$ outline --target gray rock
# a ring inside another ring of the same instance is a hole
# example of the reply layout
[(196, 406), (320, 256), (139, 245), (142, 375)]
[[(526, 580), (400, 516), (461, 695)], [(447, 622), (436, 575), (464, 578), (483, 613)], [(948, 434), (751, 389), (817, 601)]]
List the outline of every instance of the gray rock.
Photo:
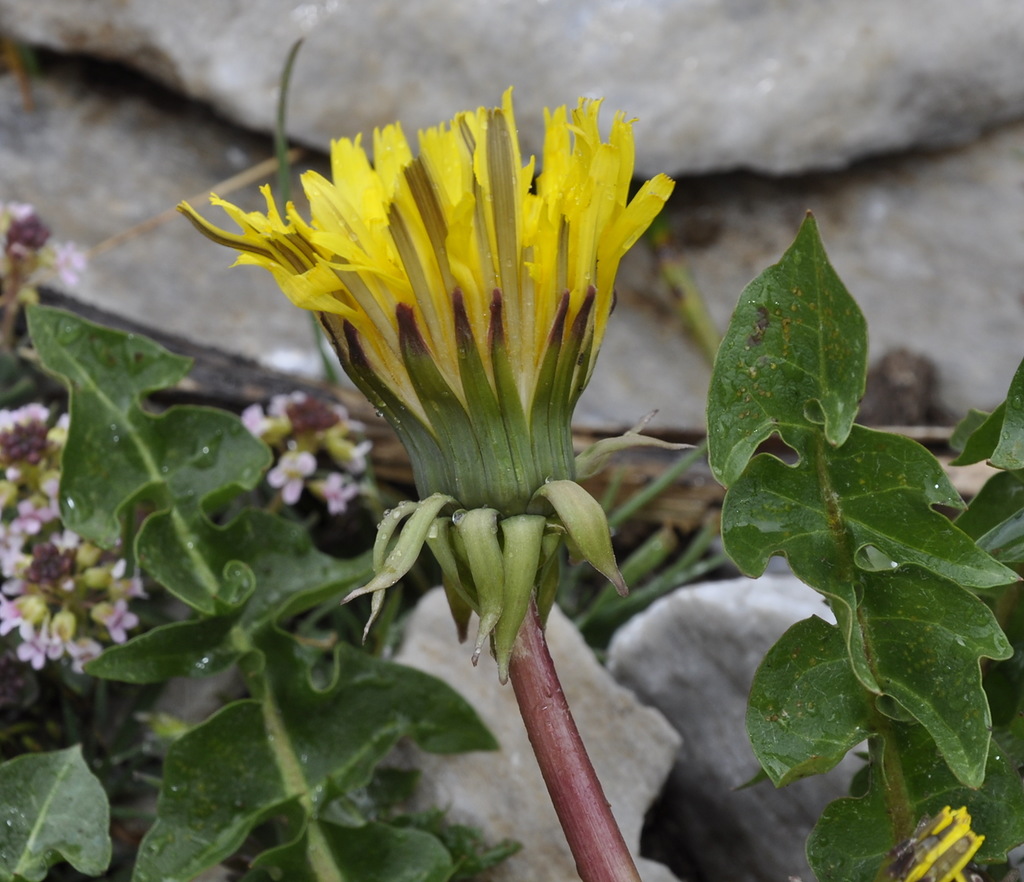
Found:
[(587, 2), (481, 3), (470, 0), (406, 0), (212, 3), (207, 0), (97, 0), (69, 5), (65, 0), (0, 0), (0, 30), (24, 41), (125, 62), (211, 104), (245, 125), (269, 131), (274, 123), (278, 79), (289, 47), (301, 35), (307, 39), (296, 69), (289, 121), (292, 136), (323, 148), (329, 139), (402, 119), (408, 130), (433, 124), (468, 106), (495, 103), (506, 86), (515, 84), (523, 136), (530, 150), (538, 150), (542, 106), (573, 103), (580, 94), (606, 96), (609, 107), (641, 117), (638, 163), (642, 171), (701, 172), (741, 167), (776, 172), (842, 167), (857, 158), (903, 148), (964, 142), (991, 124), (1019, 117), (1024, 111), (1024, 6), (1015, 0), (904, 0), (797, 0), (775, 5), (745, 0), (664, 3), (653, 0)]
[[(938, 405), (955, 422), (971, 407), (993, 409), (1003, 398), (1023, 354), (1024, 306), (1020, 281), (1021, 219), (1024, 214), (1024, 126), (1018, 123), (988, 134), (969, 147), (933, 154), (910, 154), (867, 163), (843, 173), (777, 180), (741, 175), (680, 180), (667, 215), (688, 266), (718, 328), (723, 331), (746, 283), (783, 255), (808, 210), (814, 213), (831, 262), (866, 316), (872, 364), (892, 350), (904, 349), (935, 361)], [(590, 390), (581, 403), (591, 421), (607, 420), (630, 400), (637, 410), (661, 407), (659, 420), (670, 425), (703, 423), (703, 408), (710, 372), (692, 348), (678, 341), (675, 309), (648, 250), (635, 249), (619, 274), (619, 301)]]
[[(227, 271), (234, 256), (205, 242), (173, 208), (179, 200), (203, 192), (273, 154), (267, 139), (219, 122), (206, 109), (147, 86), (140, 77), (73, 64), (52, 63), (33, 85), (34, 111), (25, 112), (13, 76), (0, 79), (0, 201), (31, 202), (58, 241), (71, 240), (88, 249), (170, 210), (167, 222), (129, 237), (93, 259), (74, 293), (93, 304), (205, 344), (288, 364), (304, 352), (307, 366), (315, 365), (309, 317), (290, 305), (261, 273), (243, 270)], [(252, 187), (244, 197), (247, 207), (259, 207)]]
[(747, 882), (779, 882), (791, 875), (812, 878), (804, 857), (804, 841), (827, 802), (845, 794), (851, 770), (842, 766), (825, 776), (806, 779), (777, 791), (768, 782), (737, 791), (759, 771), (744, 729), (746, 701), (754, 671), (768, 649), (792, 623), (812, 615), (832, 618), (819, 595), (790, 575), (773, 575), (754, 580), (744, 578), (681, 588), (632, 620), (617, 633), (609, 648), (609, 670), (642, 701), (661, 711), (683, 736), (683, 744), (661, 804), (659, 824), (662, 836), (669, 835), (674, 861), (657, 851), (668, 863), (692, 866), (699, 878)]
[[(574, 864), (534, 759), (510, 685), (499, 685), (495, 663), (486, 656), (475, 669), (470, 663), (470, 647), (459, 644), (443, 592), (437, 588), (421, 600), (408, 625), (404, 642), (395, 660), (435, 675), (457, 689), (474, 707), (502, 746), (500, 752), (441, 756), (415, 751), (413, 763), (423, 771), (416, 804), (450, 806), (449, 820), (480, 827), (491, 842), (510, 837), (521, 842), (524, 848), (480, 882), (564, 882), (576, 878)], [(565, 692), (590, 755), (627, 843), (637, 849), (644, 814), (659, 792), (679, 747), (679, 737), (658, 712), (640, 705), (629, 692), (616, 684), (598, 662), (570, 622), (555, 608), (547, 626), (548, 641)], [(638, 866), (645, 882), (673, 882), (676, 877), (656, 862), (640, 860)]]
[[(1024, 325), (1020, 273), (1024, 123), (997, 129), (967, 148), (877, 160), (842, 173), (776, 180), (742, 174), (681, 180), (664, 216), (719, 329), (723, 329), (743, 287), (788, 247), (808, 207), (814, 210), (834, 265), (867, 315), (873, 361), (896, 347), (930, 357), (936, 364), (937, 403), (955, 419), (970, 407), (991, 408), (1003, 399), (1020, 357)], [(140, 76), (51, 60), (33, 87), (37, 110), (26, 114), (12, 77), (0, 78), (0, 199), (33, 202), (58, 238), (93, 247), (272, 155), (270, 140), (225, 124), (204, 109), (146, 85)], [(291, 306), (267, 273), (252, 267), (231, 269), (232, 255), (203, 239), (173, 211), (169, 222), (133, 236), (94, 258), (76, 293), (86, 301), (195, 340), (299, 370), (315, 370), (318, 364), (309, 316)], [(661, 409), (654, 426), (697, 428), (703, 424), (709, 367), (688, 341), (650, 245), (642, 241), (625, 257), (618, 281), (618, 302), (592, 382), (576, 413), (580, 424), (629, 426), (652, 409)], [(248, 208), (260, 207), (252, 186), (224, 195)], [(296, 166), (324, 168), (322, 156), (309, 156)]]

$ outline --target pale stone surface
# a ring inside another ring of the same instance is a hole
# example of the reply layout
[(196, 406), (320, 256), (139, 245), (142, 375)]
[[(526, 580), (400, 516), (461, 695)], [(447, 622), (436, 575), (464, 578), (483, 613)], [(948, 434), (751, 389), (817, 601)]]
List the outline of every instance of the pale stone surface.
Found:
[(661, 710), (683, 737), (683, 744), (663, 800), (661, 824), (676, 835), (673, 844), (683, 862), (692, 862), (700, 879), (727, 879), (731, 882), (778, 882), (792, 876), (812, 877), (804, 857), (804, 841), (827, 802), (846, 793), (851, 769), (841, 767), (828, 775), (805, 779), (777, 791), (768, 783), (737, 791), (759, 771), (744, 726), (746, 702), (754, 671), (771, 645), (795, 622), (811, 615), (832, 619), (820, 596), (790, 575), (768, 575), (754, 581), (744, 578), (685, 587), (651, 606), (617, 632), (609, 648), (609, 670), (644, 703)]
[(698, 172), (743, 167), (775, 172), (839, 167), (858, 157), (919, 145), (930, 146), (968, 140), (983, 128), (1024, 114), (1024, 5), (1016, 0), (792, 0), (783, 4), (743, 0), (598, 0), (481, 3), (476, 0), (376, 0), (316, 0), (223, 2), (168, 0), (0, 0), (0, 29), (26, 41), (117, 60), (141, 69), (252, 127), (270, 131), (274, 121), (278, 78), (290, 45), (300, 36), (307, 38), (295, 74), (288, 126), (295, 138), (323, 147), (330, 138), (402, 119), (409, 130), (435, 123), (466, 107), (494, 103), (507, 85), (515, 85), (524, 138), (530, 150), (538, 149), (541, 107), (575, 102), (578, 95), (606, 96), (609, 106), (640, 117), (639, 166), (645, 171)]
[[(834, 265), (867, 315), (873, 360), (897, 346), (934, 358), (941, 404), (954, 420), (969, 407), (991, 408), (1002, 399), (1023, 353), (1024, 311), (1020, 278), (1024, 200), (1024, 123), (995, 130), (967, 148), (877, 160), (841, 173), (777, 180), (744, 175), (681, 179), (665, 217), (720, 330), (724, 327), (745, 283), (784, 253), (808, 208), (814, 210)], [(13, 77), (0, 75), (0, 199), (34, 203), (57, 237), (93, 246), (273, 154), (269, 140), (221, 123), (205, 110), (141, 83), (141, 76), (48, 59), (44, 76), (35, 81), (36, 112), (24, 113)], [(252, 267), (230, 269), (231, 253), (201, 238), (182, 217), (173, 219), (96, 257), (76, 293), (87, 301), (200, 342), (298, 368), (317, 365), (308, 316), (290, 305), (267, 273)], [(649, 246), (642, 241), (624, 260), (618, 283), (618, 301), (592, 383), (576, 412), (580, 424), (629, 426), (652, 409), (661, 409), (654, 426), (701, 427), (709, 368), (686, 338)], [(251, 188), (226, 195), (251, 209), (261, 204)], [(324, 168), (320, 156), (298, 163)]]
[[(1024, 352), (1024, 288), (1021, 284), (1021, 256), (1024, 251), (1024, 126), (1018, 123), (990, 133), (971, 146), (933, 154), (909, 154), (866, 163), (843, 173), (777, 180), (742, 175), (680, 180), (667, 213), (695, 282), (705, 297), (718, 329), (723, 331), (746, 283), (785, 253), (808, 209), (814, 213), (831, 262), (866, 316), (872, 361), (901, 346), (935, 361), (940, 405), (955, 422), (971, 407), (991, 409), (1001, 402)], [(654, 273), (650, 251), (637, 250), (619, 275), (620, 300), (592, 383), (603, 391), (584, 400), (589, 419), (609, 418), (622, 401), (662, 408), (659, 420), (675, 425), (687, 400), (703, 403), (710, 372), (677, 337), (673, 306), (661, 282), (644, 282)], [(685, 408), (686, 419), (698, 408)]]
[[(13, 76), (0, 77), (0, 201), (31, 202), (59, 240), (72, 240), (87, 249), (173, 208), (179, 200), (194, 195), (272, 155), (268, 141), (217, 121), (207, 110), (141, 83), (142, 76), (52, 63), (33, 86), (35, 111), (25, 112)], [(122, 243), (92, 260), (76, 293), (89, 302), (167, 331), (180, 333), (200, 343), (263, 357), (312, 351), (308, 316), (290, 305), (265, 274), (241, 269), (228, 271), (234, 255), (201, 239), (187, 221), (173, 213), (166, 223)], [(249, 187), (246, 205), (256, 209), (258, 197)]]
[[(424, 805), (450, 806), (449, 820), (481, 827), (490, 841), (511, 838), (521, 842), (524, 848), (480, 882), (565, 882), (577, 878), (572, 860), (526, 736), (511, 686), (500, 686), (494, 661), (485, 656), (475, 669), (470, 662), (471, 647), (457, 644), (455, 628), (442, 591), (436, 588), (421, 600), (407, 627), (405, 639), (396, 660), (425, 671), (451, 684), (471, 703), (502, 746), (500, 752), (439, 756), (416, 751), (414, 763), (423, 773), (416, 799)], [(616, 684), (595, 658), (571, 623), (555, 608), (547, 627), (549, 645), (568, 701), (627, 843), (637, 848), (644, 814), (659, 792), (679, 747), (679, 737), (658, 712), (640, 705), (629, 692)], [(666, 868), (649, 860), (639, 865), (644, 882), (672, 882), (675, 878)]]

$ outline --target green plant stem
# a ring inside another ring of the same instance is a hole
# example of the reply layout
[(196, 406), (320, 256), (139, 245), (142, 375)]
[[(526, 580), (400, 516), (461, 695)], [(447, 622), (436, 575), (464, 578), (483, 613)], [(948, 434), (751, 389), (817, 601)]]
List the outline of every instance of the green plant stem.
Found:
[(660, 274), (668, 283), (677, 301), (678, 312), (685, 326), (696, 340), (709, 365), (713, 365), (721, 341), (721, 337), (707, 307), (705, 299), (684, 260), (667, 247), (659, 248)]
[(641, 882), (632, 857), (615, 820), (572, 716), (549, 652), (536, 604), (532, 602), (515, 644), (510, 663), (510, 677), (524, 723), (540, 769), (583, 882)]
[(321, 828), (315, 817), (313, 803), (301, 764), (292, 747), (292, 741), (286, 729), (282, 715), (268, 684), (264, 682), (260, 691), (260, 701), (268, 739), (273, 746), (279, 772), (289, 792), (301, 794), (300, 803), (311, 818), (306, 830), (307, 839), (306, 856), (315, 879), (319, 882), (345, 882), (343, 877), (335, 864)]
[[(894, 835), (894, 841), (899, 842), (911, 836), (916, 822), (900, 755), (893, 742), (893, 722), (878, 711), (874, 711), (873, 727), (876, 734), (869, 739), (869, 752), (875, 773), (881, 775), (886, 809)], [(873, 882), (892, 882), (888, 861), (884, 861)]]
[(1021, 599), (1022, 593), (1020, 583), (1009, 586), (1003, 590), (995, 602), (993, 611), (1000, 626), (1004, 631), (1008, 631), (1015, 611)]
[(0, 277), (0, 310), (2, 314), (0, 321), (0, 351), (14, 351), (16, 319), (19, 309), (18, 296), (22, 283), (21, 273), (16, 261), (12, 260), (12, 265), (6, 278)]
[(691, 450), (654, 480), (635, 493), (623, 504), (609, 513), (608, 518), (610, 526), (615, 527), (622, 525), (670, 486), (698, 460), (707, 453), (707, 441), (705, 440)]

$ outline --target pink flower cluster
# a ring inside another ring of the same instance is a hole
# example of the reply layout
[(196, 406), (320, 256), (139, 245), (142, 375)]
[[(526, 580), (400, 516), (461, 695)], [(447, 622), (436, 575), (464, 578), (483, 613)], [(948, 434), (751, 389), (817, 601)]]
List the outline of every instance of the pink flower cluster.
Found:
[(35, 276), (46, 270), (53, 270), (66, 286), (72, 287), (78, 283), (87, 263), (86, 254), (72, 242), (53, 242), (50, 238), (50, 231), (42, 222), (31, 204), (16, 202), (0, 203), (0, 278), (17, 278), (19, 291), (29, 290)]
[(11, 410), (0, 410), (0, 637), (13, 646), (17, 659), (39, 670), (49, 661), (67, 659), (76, 671), (101, 652), (104, 643), (122, 643), (139, 623), (138, 616), (128, 608), (129, 599), (146, 596), (140, 579), (127, 573), (127, 560), (93, 545), (62, 526), (59, 511), (59, 457), (67, 435), (68, 415), (62, 415), (51, 425), (50, 409), (38, 403)]
[[(265, 411), (259, 404), (251, 405), (240, 415), (244, 425), (278, 452), (278, 459), (267, 475), (267, 483), (279, 492), (281, 501), (287, 505), (294, 505), (306, 489), (324, 502), (332, 515), (344, 513), (361, 491), (358, 479), (365, 471), (371, 442), (355, 437), (365, 427), (350, 418), (342, 405), (323, 402), (301, 391), (273, 397)], [(338, 469), (320, 469), (322, 459), (330, 460)]]

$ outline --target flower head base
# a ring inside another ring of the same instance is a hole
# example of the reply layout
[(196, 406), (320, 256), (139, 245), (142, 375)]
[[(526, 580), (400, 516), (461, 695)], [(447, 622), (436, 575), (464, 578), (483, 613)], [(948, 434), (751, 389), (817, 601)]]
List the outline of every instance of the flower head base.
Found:
[(535, 494), (525, 514), (503, 517), (493, 508), (462, 509), (453, 497), (437, 493), (420, 502), (406, 501), (385, 513), (379, 528), (374, 550), (374, 579), (348, 596), (348, 600), (368, 593), (374, 596), (368, 629), (381, 608), (384, 591), (409, 572), (424, 544), (429, 545), (444, 574), (444, 588), (462, 640), (466, 638), (470, 614), (476, 612), (480, 621), (473, 659), (475, 664), (487, 639), (498, 663), (499, 677), (505, 683), (513, 645), (535, 592), (541, 614), (545, 619), (554, 600), (558, 572), (556, 551), (566, 541), (574, 557), (588, 561), (625, 595), (627, 588), (614, 558), (606, 516), (600, 505), (579, 485), (569, 480), (546, 482)]
[(553, 599), (555, 549), (562, 540), (625, 590), (612, 554), (608, 525), (600, 506), (577, 483), (571, 435), (571, 414), (593, 371), (614, 298), (614, 280), (620, 260), (660, 211), (674, 184), (662, 174), (647, 182), (629, 199), (634, 157), (631, 126), (621, 113), (615, 116), (606, 142), (597, 127), (600, 102), (581, 99), (576, 109), (547, 112), (541, 172), (534, 185), (534, 161), (522, 162), (509, 89), (500, 107), (459, 114), (449, 124), (419, 132), (419, 156), (415, 156), (398, 124), (374, 132), (372, 165), (358, 137), (332, 143), (332, 182), (311, 171), (301, 178), (312, 216), (307, 222), (289, 202), (282, 215), (266, 187), (267, 212), (247, 212), (214, 197), (242, 230), (235, 234), (215, 227), (187, 205), (178, 206), (203, 234), (242, 253), (237, 262), (268, 268), (292, 302), (316, 313), (350, 377), (393, 426), (410, 453), (421, 503), (403, 503), (382, 520), (375, 553), (376, 577), (358, 593), (373, 593), (375, 615), (385, 590), (407, 572), (427, 542), (444, 570), (446, 590), (461, 634), (472, 610), (482, 618), (476, 653), (490, 637), (504, 679), (511, 648), (536, 586), (542, 611)]
[(180, 207), (204, 234), (243, 253), (237, 262), (266, 267), (295, 304), (316, 312), (351, 378), (390, 421), (410, 451), (421, 498), (439, 491), (455, 497), (466, 507), (492, 506), (504, 515), (519, 514), (544, 480), (573, 478), (570, 415), (590, 377), (613, 303), (614, 279), (620, 259), (658, 213), (674, 184), (663, 175), (645, 183), (632, 200), (627, 199), (634, 164), (631, 126), (620, 113), (613, 121), (608, 142), (602, 140), (598, 126), (599, 102), (582, 100), (571, 114), (564, 107), (548, 114), (541, 173), (532, 189), (533, 161), (522, 163), (509, 90), (501, 107), (460, 114), (450, 123), (419, 133), (420, 154), (415, 158), (398, 124), (374, 133), (374, 167), (358, 139), (333, 142), (332, 183), (313, 171), (302, 176), (313, 218), (307, 223), (290, 203), (283, 218), (266, 189), (267, 213), (247, 213), (214, 197), (242, 229), (239, 235), (216, 228), (185, 204)]
[(919, 823), (913, 837), (897, 845), (890, 854), (889, 874), (899, 882), (972, 882), (980, 878), (966, 868), (981, 846), (985, 837), (971, 830), (971, 817), (964, 806), (954, 811), (947, 806), (933, 817), (924, 817)]

